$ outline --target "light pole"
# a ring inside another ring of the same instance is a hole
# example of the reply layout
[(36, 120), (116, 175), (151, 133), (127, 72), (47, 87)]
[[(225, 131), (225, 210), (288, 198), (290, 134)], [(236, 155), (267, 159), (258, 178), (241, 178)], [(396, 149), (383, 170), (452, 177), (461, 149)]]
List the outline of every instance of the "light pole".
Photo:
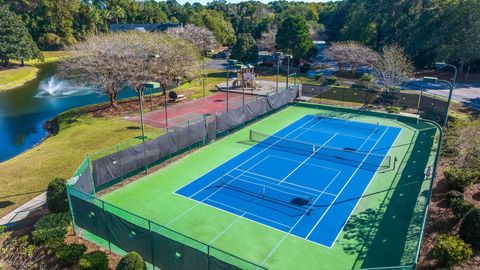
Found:
[(290, 59), (292, 59), (292, 55), (285, 55), (285, 56), (287, 59), (287, 71), (286, 84), (286, 88), (284, 89), (288, 89), (289, 81), (289, 74), (290, 76), (289, 71)]
[(279, 77), (280, 63), (280, 57), (284, 54), (281, 52), (276, 52), (277, 62), (277, 67), (276, 84), (276, 92), (278, 92)]
[(226, 110), (228, 113), (229, 107), (229, 73), (230, 63), (231, 62), (227, 61), (227, 65), (226, 80)]
[(448, 64), (444, 62), (436, 62), (435, 65), (436, 69), (440, 70), (446, 68), (446, 67), (450, 67), (454, 69), (455, 72), (454, 75), (453, 83), (453, 87), (455, 87), (456, 83), (457, 75), (458, 71), (456, 66), (454, 65)]
[(447, 105), (445, 113), (443, 126), (446, 126), (448, 119), (448, 114), (450, 105), (453, 92), (453, 84), (450, 82), (446, 80), (440, 80), (436, 77), (424, 77), (423, 80), (424, 82), (431, 83), (443, 83), (447, 84), (450, 88)]

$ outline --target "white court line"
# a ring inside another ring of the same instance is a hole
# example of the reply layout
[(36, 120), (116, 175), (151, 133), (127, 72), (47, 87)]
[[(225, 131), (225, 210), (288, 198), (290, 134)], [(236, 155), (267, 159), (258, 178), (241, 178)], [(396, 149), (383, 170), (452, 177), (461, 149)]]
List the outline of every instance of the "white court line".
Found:
[[(336, 169), (328, 167), (315, 164), (306, 162), (305, 165), (313, 166), (316, 167), (329, 170), (336, 172), (340, 172), (341, 170)], [(280, 159), (282, 159), (290, 161), (297, 163), (301, 163), (300, 161), (283, 157), (274, 155), (270, 155), (273, 157)]]
[[(343, 224), (343, 225), (340, 231), (338, 232), (336, 237), (334, 241), (332, 242), (331, 247), (332, 247), (337, 240), (347, 223), (351, 216), (354, 212), (360, 201), (360, 198), (364, 198), (363, 197), (371, 183), (372, 183), (380, 167), (379, 165), (375, 173), (370, 180), (367, 186), (364, 190), (362, 194), (351, 212), (349, 216)], [(401, 127), (400, 130), (400, 131), (395, 139), (395, 140), (392, 145), (391, 145), (389, 150), (385, 156), (387, 156), (395, 144), (397, 140), (400, 136), (399, 136), (402, 131)], [(383, 164), (383, 159), (382, 162)]]
[[(196, 200), (186, 196), (180, 194), (174, 193), (175, 195), (192, 201), (192, 202), (199, 203), (205, 206), (217, 209), (217, 210), (232, 216), (239, 217), (239, 215), (224, 209), (211, 204), (203, 203), (205, 202), (200, 202)], [(277, 231), (281, 233), (285, 233), (286, 232), (282, 230), (260, 222), (255, 220), (243, 217), (240, 217), (243, 219), (249, 222), (251, 222), (270, 229)], [(295, 235), (291, 235), (291, 236), (301, 240), (309, 242), (312, 244), (327, 248), (331, 248), (330, 247), (317, 242), (312, 241)]]
[[(287, 193), (293, 195), (300, 195), (298, 194), (292, 194), (288, 192), (282, 191), (275, 188), (264, 185), (258, 182), (253, 182), (246, 180), (242, 179), (238, 179), (236, 180), (247, 182), (256, 185), (261, 185), (278, 191)], [(312, 193), (307, 191), (294, 188), (290, 187), (286, 187), (286, 188), (297, 191), (304, 194), (312, 196), (316, 196), (319, 194), (317, 193)], [(272, 182), (264, 180), (251, 176), (244, 175), (242, 176), (250, 178), (255, 181), (259, 181), (268, 184), (273, 184)], [(244, 172), (247, 173), (249, 172)], [(322, 191), (317, 191), (320, 192)], [(315, 191), (314, 189), (313, 191)]]
[[(333, 134), (337, 132), (333, 132), (322, 130), (310, 128), (301, 128), (303, 129), (312, 131), (316, 132), (320, 132), (322, 133)], [(340, 135), (345, 136), (351, 137), (353, 138), (365, 140), (368, 137), (364, 137), (349, 135), (349, 133), (345, 133), (339, 132)], [(295, 137), (296, 139), (299, 135)], [(300, 133), (302, 134), (305, 132)]]
[(212, 199), (207, 199), (207, 201), (210, 201), (214, 203), (219, 204), (224, 206), (238, 211), (243, 212), (242, 217), (247, 214), (250, 215), (254, 216), (261, 219), (274, 223), (280, 225), (289, 229), (291, 228), (291, 226), (275, 221), (249, 212), (243, 210), (217, 201)]
[(289, 177), (296, 171), (301, 167), (310, 159), (322, 148), (334, 138), (338, 133), (332, 136), (323, 144), (309, 156), (293, 170), (278, 183), (277, 185), (279, 185), (283, 182)]
[(245, 214), (245, 211), (243, 214), (238, 217), (235, 221), (231, 223), (221, 232), (215, 236), (215, 238), (211, 240), (208, 244), (208, 245), (212, 245), (217, 239), (227, 231), (242, 218)]
[(345, 188), (361, 167), (372, 151), (381, 140), (384, 135), (389, 128), (390, 127), (387, 127), (379, 139), (375, 144), (370, 150), (369, 152), (364, 158), (360, 164), (352, 174), (350, 177), (339, 192), (337, 196), (322, 215), (320, 218), (305, 238), (307, 239), (316, 228), (318, 225), (328, 212), (331, 207), (336, 201), (342, 193)]
[[(286, 181), (287, 182), (283, 182), (286, 184), (309, 190), (316, 192), (318, 193), (313, 194), (311, 195), (315, 195), (315, 196), (322, 192), (322, 190), (311, 188), (301, 185), (296, 184)], [(279, 182), (280, 180), (273, 178), (254, 173), (249, 172), (245, 172), (251, 174), (269, 179), (270, 179), (276, 182)], [(272, 182), (253, 177), (251, 176), (245, 175), (243, 176), (248, 177), (262, 182), (271, 184)], [(325, 192), (325, 194), (331, 195), (332, 196), (336, 196), (336, 194), (333, 194)], [(306, 192), (301, 190), (297, 190), (301, 192), (308, 193)], [(289, 188), (292, 189), (294, 188)]]
[[(302, 127), (307, 124), (315, 118), (312, 118), (298, 127), (288, 133), (282, 137), (278, 139), (273, 143), (267, 147), (263, 149), (243, 162), (239, 164), (235, 167), (229, 171), (228, 170), (227, 174), (243, 165), (259, 155), (264, 152), (277, 143), (291, 134), (295, 132)], [(198, 201), (197, 200), (197, 204), (186, 210), (178, 216), (169, 222), (167, 223), (166, 227), (168, 226), (193, 209), (199, 205)], [(201, 189), (197, 191), (197, 192), (190, 196), (191, 197), (197, 194), (201, 191), (203, 191), (208, 187), (214, 183), (221, 178), (217, 178), (208, 185)], [(220, 187), (219, 189), (202, 200), (201, 202), (209, 198), (221, 189)], [(202, 177), (208, 173), (213, 171), (217, 169), (219, 167), (215, 167), (215, 168), (201, 176), (199, 177)], [(245, 152), (245, 151), (241, 152), (237, 156)], [(252, 165), (256, 167), (256, 164)], [(189, 185), (190, 183), (186, 184)]]

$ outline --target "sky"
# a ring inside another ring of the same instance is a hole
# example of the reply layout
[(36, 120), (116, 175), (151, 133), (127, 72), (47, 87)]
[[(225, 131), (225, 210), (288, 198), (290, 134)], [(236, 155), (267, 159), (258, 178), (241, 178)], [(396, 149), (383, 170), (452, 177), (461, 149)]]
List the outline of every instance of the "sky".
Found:
[[(182, 4), (183, 4), (187, 2), (193, 3), (198, 2), (204, 4), (205, 4), (212, 1), (213, 0), (178, 0), (176, 1)], [(303, 1), (298, 1), (301, 2), (328, 2), (333, 0), (301, 0)], [(227, 0), (228, 2), (235, 3), (242, 2), (245, 0)], [(267, 3), (272, 1), (274, 0), (258, 0), (265, 3)], [(290, 1), (295, 2), (295, 1), (290, 0)]]

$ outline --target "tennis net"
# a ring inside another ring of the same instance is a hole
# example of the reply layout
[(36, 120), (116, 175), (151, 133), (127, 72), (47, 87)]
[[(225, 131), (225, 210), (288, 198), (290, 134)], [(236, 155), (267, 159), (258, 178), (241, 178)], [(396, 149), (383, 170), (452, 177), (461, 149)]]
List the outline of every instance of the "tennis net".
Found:
[(252, 130), (250, 130), (250, 141), (257, 143), (256, 145), (273, 149), (301, 155), (311, 156), (313, 158), (339, 163), (355, 167), (361, 166), (361, 168), (374, 171), (379, 170), (385, 170), (392, 167), (392, 157), (388, 155), (382, 155), (350, 149), (345, 149), (312, 144), (312, 143), (289, 139)]
[(251, 181), (241, 179), (241, 175), (236, 176), (228, 174), (223, 174), (219, 187), (227, 188), (242, 192), (261, 199), (270, 201), (303, 211), (307, 216), (313, 211), (313, 204), (315, 197), (310, 194), (302, 194), (297, 190), (291, 190), (290, 188), (283, 186), (273, 187), (269, 185), (265, 185)]

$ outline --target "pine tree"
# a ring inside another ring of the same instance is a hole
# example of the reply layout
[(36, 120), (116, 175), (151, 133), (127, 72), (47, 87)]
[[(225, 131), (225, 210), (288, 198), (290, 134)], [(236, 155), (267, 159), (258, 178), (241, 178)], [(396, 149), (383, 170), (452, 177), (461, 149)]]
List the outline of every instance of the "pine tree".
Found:
[(313, 40), (310, 34), (306, 19), (302, 17), (298, 16), (289, 16), (282, 22), (278, 30), (276, 38), (276, 46), (279, 51), (293, 55), (294, 59), (299, 60), (305, 60), (316, 55), (316, 49), (313, 43)]
[(250, 33), (243, 33), (238, 35), (237, 41), (232, 50), (232, 58), (240, 61), (246, 63), (256, 63), (258, 59), (258, 49), (255, 40)]
[(26, 60), (38, 59), (42, 57), (41, 53), (31, 36), (28, 32), (26, 27), (20, 17), (4, 6), (0, 6), (0, 28), (0, 58), (3, 62), (3, 66), (6, 67), (10, 64), (10, 60), (17, 60), (22, 62)]

